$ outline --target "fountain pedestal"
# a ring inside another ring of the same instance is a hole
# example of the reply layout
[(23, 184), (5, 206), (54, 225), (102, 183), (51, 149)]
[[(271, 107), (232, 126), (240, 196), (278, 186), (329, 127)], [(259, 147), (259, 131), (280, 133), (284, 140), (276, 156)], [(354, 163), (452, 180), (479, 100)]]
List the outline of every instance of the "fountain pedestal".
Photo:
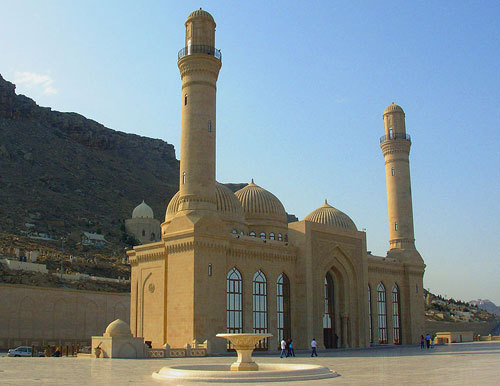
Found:
[(230, 371), (258, 371), (258, 365), (252, 360), (252, 353), (255, 348), (255, 345), (262, 339), (272, 337), (272, 334), (263, 334), (245, 333), (231, 334), (218, 334), (215, 336), (229, 340), (236, 351), (238, 356), (238, 360), (230, 366)]

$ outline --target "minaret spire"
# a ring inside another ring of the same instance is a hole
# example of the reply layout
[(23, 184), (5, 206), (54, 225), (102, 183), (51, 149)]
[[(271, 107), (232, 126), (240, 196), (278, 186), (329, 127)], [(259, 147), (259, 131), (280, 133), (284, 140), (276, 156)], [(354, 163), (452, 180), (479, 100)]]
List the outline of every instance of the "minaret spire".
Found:
[(390, 245), (390, 250), (415, 250), (412, 204), (409, 161), (409, 157), (411, 142), (410, 136), (406, 134), (405, 119), (405, 114), (402, 108), (393, 103), (385, 109), (383, 116), (385, 129), (385, 135), (381, 137), (380, 144), (385, 160), (388, 210)]
[(215, 29), (216, 25), (212, 16), (207, 12), (201, 9), (193, 12), (189, 15), (185, 23), (186, 28), (185, 47), (178, 52), (178, 65), (182, 81), (181, 120), (180, 188), (180, 196), (179, 213), (185, 211), (198, 211), (203, 212), (216, 210), (215, 182), (216, 168), (216, 85), (221, 63), (220, 51), (215, 48)]

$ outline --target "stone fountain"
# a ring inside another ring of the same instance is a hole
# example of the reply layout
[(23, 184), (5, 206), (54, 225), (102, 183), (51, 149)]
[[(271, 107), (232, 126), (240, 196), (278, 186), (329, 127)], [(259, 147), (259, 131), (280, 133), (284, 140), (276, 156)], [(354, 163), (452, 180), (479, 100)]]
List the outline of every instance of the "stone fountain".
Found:
[(256, 364), (252, 358), (252, 353), (257, 343), (262, 339), (271, 337), (271, 334), (239, 333), (241, 334), (217, 334), (217, 337), (229, 340), (236, 351), (238, 356), (237, 361), (230, 365), (212, 365), (208, 364), (165, 366), (158, 372), (153, 373), (154, 378), (160, 380), (175, 380), (179, 382), (201, 382), (230, 383), (251, 382), (308, 381), (337, 377), (338, 374), (324, 366), (317, 365), (291, 364)]

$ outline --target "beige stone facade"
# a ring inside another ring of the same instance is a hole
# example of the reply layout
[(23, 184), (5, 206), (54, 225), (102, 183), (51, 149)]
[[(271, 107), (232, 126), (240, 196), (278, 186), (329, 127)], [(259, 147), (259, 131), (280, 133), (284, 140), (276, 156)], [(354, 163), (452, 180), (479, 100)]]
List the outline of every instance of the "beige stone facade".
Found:
[(403, 110), (398, 105), (391, 104), (383, 114), (386, 134), (380, 141), (386, 164), (388, 202), (390, 234), (390, 250), (385, 257), (372, 256), (366, 250), (366, 236), (345, 213), (325, 203), (300, 221), (288, 224), (285, 209), (277, 197), (253, 182), (235, 193), (215, 181), (216, 84), (222, 58), (215, 46), (215, 23), (211, 15), (201, 9), (190, 14), (186, 22), (185, 48), (180, 51), (178, 63), (182, 81), (180, 189), (168, 205), (160, 242), (135, 247), (129, 254), (131, 266), (131, 329), (133, 334), (152, 341), (153, 347), (160, 347), (167, 343), (172, 347), (184, 347), (186, 343), (209, 341), (215, 351), (226, 351), (225, 340), (214, 337), (219, 332), (258, 332), (274, 334), (260, 349), (276, 349), (281, 338), (294, 340), (296, 348), (308, 348), (312, 338), (316, 338), (320, 347), (365, 347), (373, 343), (404, 344), (418, 342), (423, 330), (423, 275), (425, 266), (414, 245), (409, 165), (410, 140), (405, 131)]
[(99, 335), (103, 333), (110, 322), (118, 318), (128, 322), (130, 309), (130, 293), (112, 293), (53, 288), (46, 288), (22, 285), (0, 284), (0, 344), (0, 348), (11, 348), (15, 346), (36, 344), (34, 345), (89, 344), (91, 335)]

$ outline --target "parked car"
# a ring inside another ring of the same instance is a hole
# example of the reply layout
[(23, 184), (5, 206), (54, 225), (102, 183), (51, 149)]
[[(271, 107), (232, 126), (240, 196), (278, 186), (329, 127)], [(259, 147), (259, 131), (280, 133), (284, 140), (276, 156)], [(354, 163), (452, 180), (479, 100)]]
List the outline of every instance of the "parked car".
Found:
[[(8, 356), (13, 357), (31, 357), (32, 355), (32, 348), (28, 346), (21, 346), (14, 349), (9, 349), (8, 352)], [(44, 356), (42, 352), (38, 352), (34, 354), (36, 355), (34, 356)]]

